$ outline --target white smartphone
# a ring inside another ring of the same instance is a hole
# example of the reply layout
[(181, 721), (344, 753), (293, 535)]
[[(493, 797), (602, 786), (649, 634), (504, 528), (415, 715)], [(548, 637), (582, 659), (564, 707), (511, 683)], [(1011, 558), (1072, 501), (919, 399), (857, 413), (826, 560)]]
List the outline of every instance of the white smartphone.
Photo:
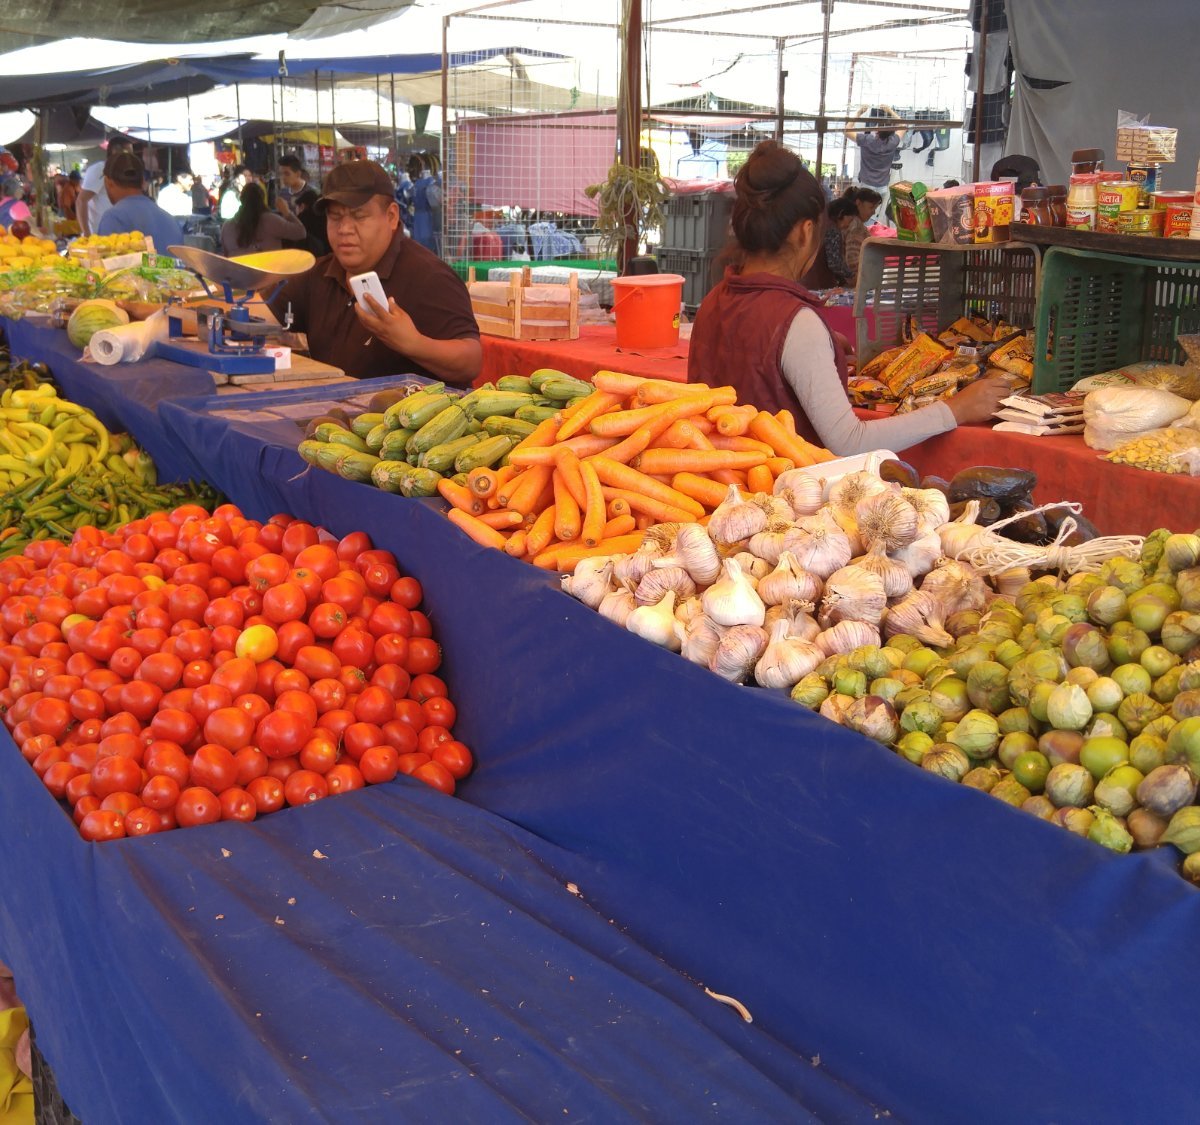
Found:
[(388, 307), (388, 299), (376, 272), (370, 271), (349, 278), (348, 283), (360, 307), (365, 312), (371, 313), (374, 311), (366, 301), (364, 295), (368, 293), (385, 311)]

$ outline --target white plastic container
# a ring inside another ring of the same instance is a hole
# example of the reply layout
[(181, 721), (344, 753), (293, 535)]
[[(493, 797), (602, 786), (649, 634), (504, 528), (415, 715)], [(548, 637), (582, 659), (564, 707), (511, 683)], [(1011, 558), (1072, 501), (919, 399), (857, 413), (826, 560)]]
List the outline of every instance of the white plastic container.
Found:
[(864, 454), (841, 458), (810, 466), (801, 467), (799, 471), (822, 480), (824, 489), (824, 499), (828, 500), (831, 487), (844, 477), (856, 472), (867, 471), (879, 476), (879, 467), (885, 460), (899, 460), (897, 454), (888, 450), (877, 450)]

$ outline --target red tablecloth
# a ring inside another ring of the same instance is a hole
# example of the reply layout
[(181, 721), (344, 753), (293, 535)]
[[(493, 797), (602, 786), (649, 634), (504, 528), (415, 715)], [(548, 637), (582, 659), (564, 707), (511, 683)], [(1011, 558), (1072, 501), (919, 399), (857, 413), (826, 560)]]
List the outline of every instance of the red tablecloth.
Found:
[[(1028, 469), (1039, 476), (1034, 498), (1040, 503), (1069, 500), (1081, 502), (1084, 514), (1104, 534), (1146, 534), (1163, 525), (1177, 531), (1191, 531), (1200, 526), (1200, 478), (1150, 472), (1104, 461), (1098, 453), (1086, 446), (1081, 436), (1041, 437), (995, 431), (970, 425), (936, 437), (907, 450), (900, 455), (922, 473), (949, 478), (961, 469), (981, 464)], [(858, 411), (862, 418), (879, 417), (867, 411)]]

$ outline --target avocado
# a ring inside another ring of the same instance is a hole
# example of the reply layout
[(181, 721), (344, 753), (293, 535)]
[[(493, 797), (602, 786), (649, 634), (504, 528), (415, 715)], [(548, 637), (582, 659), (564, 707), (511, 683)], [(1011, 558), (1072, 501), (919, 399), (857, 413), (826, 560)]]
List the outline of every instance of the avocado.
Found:
[(958, 472), (950, 482), (949, 498), (953, 501), (959, 500), (992, 498), (1002, 502), (1029, 499), (1037, 482), (1037, 475), (1026, 470), (988, 466), (978, 466)]
[(404, 399), (406, 395), (403, 390), (383, 390), (374, 394), (368, 404), (366, 413), (383, 413), (391, 406)]

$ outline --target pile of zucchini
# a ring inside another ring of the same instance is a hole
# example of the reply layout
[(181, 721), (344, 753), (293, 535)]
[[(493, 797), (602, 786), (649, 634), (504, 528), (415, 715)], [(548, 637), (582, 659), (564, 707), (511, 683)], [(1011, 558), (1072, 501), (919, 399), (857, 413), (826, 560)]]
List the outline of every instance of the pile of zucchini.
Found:
[[(304, 461), (354, 481), (370, 483), (383, 490), (411, 497), (434, 496), (440, 480), (445, 476), (463, 483), (471, 469), (503, 466), (510, 451), (542, 421), (554, 415), (573, 400), (591, 394), (593, 386), (554, 369), (541, 369), (527, 377), (507, 376), (460, 396), (439, 382), (393, 402), (382, 411), (367, 412), (350, 419), (347, 427), (333, 420), (319, 421), (297, 449)], [(378, 396), (371, 405), (383, 405)]]

